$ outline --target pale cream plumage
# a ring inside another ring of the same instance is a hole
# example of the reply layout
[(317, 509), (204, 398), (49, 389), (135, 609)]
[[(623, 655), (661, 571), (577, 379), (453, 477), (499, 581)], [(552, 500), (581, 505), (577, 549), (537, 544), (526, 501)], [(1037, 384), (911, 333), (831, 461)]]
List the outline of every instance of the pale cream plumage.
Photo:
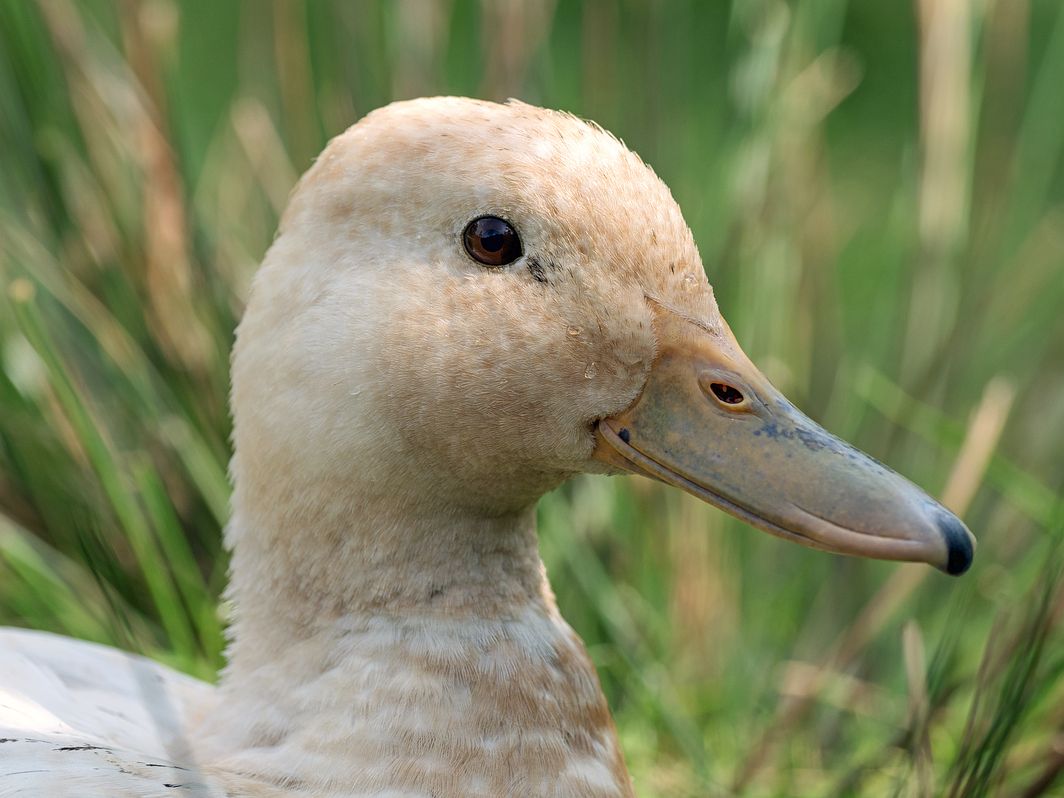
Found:
[[(234, 499), (226, 539), (234, 554), (229, 596), (234, 609), (227, 666), (216, 689), (118, 652), (29, 632), (0, 634), (0, 795), (109, 796), (370, 796), (451, 798), (502, 795), (612, 798), (633, 795), (606, 705), (581, 643), (558, 614), (537, 552), (533, 508), (539, 496), (575, 473), (615, 471), (598, 452), (597, 423), (633, 406), (659, 356), (662, 308), (723, 347), (731, 346), (689, 231), (664, 184), (616, 139), (577, 118), (521, 105), (438, 98), (395, 104), (372, 114), (332, 142), (295, 191), (278, 235), (256, 278), (233, 359)], [(502, 216), (520, 231), (525, 255), (506, 268), (486, 269), (463, 252), (462, 229), (481, 213)], [(886, 539), (879, 556), (942, 560), (940, 540), (913, 553)], [(801, 536), (838, 549), (835, 539), (805, 524)]]

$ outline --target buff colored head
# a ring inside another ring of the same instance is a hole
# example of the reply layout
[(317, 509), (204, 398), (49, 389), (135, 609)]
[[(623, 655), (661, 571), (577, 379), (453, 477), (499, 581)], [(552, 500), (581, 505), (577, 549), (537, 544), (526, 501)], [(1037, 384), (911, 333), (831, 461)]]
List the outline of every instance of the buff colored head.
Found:
[(974, 541), (959, 520), (906, 480), (825, 432), (790, 405), (746, 358), (720, 315), (690, 231), (668, 189), (642, 161), (609, 133), (569, 115), (513, 102), (502, 105), (452, 97), (400, 102), (372, 113), (333, 141), (299, 185), (255, 284), (235, 351), (233, 372), (237, 487), (256, 502), (297, 494), (303, 481), (324, 482), (340, 492), (349, 480), (398, 504), (489, 516), (518, 511), (574, 473), (632, 471), (678, 486), (772, 533), (836, 552), (926, 562), (957, 574), (970, 564)]

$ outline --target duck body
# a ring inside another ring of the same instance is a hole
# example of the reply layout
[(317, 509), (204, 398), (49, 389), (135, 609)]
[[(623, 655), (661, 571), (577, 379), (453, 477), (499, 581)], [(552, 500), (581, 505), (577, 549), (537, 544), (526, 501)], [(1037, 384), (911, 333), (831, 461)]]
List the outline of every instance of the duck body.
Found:
[(252, 289), (233, 355), (233, 514), (224, 536), (233, 556), (227, 597), (232, 607), (227, 663), (215, 688), (139, 658), (46, 635), (9, 631), (0, 638), (0, 795), (366, 798), (623, 798), (634, 794), (599, 682), (582, 643), (559, 615), (537, 548), (534, 507), (540, 496), (575, 474), (631, 471), (674, 484), (775, 534), (834, 551), (930, 562), (956, 573), (971, 560), (971, 537), (962, 524), (909, 483), (823, 431), (786, 402), (743, 355), (720, 315), (690, 231), (665, 185), (617, 139), (576, 117), (523, 105), (436, 97), (394, 104), (374, 112), (332, 142), (297, 187)]
[(595, 796), (632, 795), (605, 702), (580, 641), (556, 613), (530, 611), (522, 617), (478, 624), (438, 618), (366, 618), (343, 625), (340, 639), (305, 641), (251, 676), (224, 713), (218, 711), (221, 690), (137, 656), (44, 633), (15, 630), (0, 631), (4, 722), (0, 727), (0, 795), (59, 798), (179, 796), (210, 798), (305, 796)]
[[(0, 796), (71, 798), (180, 795), (225, 796), (218, 785), (212, 790), (198, 777), (190, 780), (189, 751), (184, 743), (194, 707), (208, 706), (214, 692), (214, 687), (144, 658), (99, 645), (32, 630), (0, 629)], [(170, 786), (196, 781), (196, 792)]]

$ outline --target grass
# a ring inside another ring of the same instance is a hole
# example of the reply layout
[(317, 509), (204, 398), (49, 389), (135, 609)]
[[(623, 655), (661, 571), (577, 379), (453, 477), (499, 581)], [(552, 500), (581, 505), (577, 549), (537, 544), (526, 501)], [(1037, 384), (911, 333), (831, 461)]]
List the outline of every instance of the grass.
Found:
[(271, 237), (290, 186), (329, 137), (388, 100), (438, 92), (522, 99), (591, 117), (627, 140), (671, 186), (694, 231), (723, 310), (749, 353), (809, 414), (922, 484), (963, 515), (981, 541), (974, 571), (955, 581), (923, 568), (842, 559), (769, 539), (684, 496), (634, 480), (579, 479), (541, 503), (542, 548), (563, 612), (591, 647), (642, 796), (1064, 796), (1064, 647), (1057, 551), (1064, 526), (1064, 159), (1064, 14), (1053, 0), (872, 2), (857, 0), (480, 3), (116, 1), (29, 0), (0, 8), (0, 622), (48, 629), (144, 652), (208, 679), (220, 663), (225, 558), (218, 536), (227, 514), (227, 353), (249, 279)]

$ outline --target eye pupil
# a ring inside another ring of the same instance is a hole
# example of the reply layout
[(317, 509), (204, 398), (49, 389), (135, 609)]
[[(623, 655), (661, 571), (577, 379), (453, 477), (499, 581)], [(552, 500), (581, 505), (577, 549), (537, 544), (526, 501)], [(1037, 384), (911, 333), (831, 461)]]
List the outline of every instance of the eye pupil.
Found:
[(735, 405), (744, 402), (744, 395), (738, 390), (732, 386), (722, 383), (714, 382), (709, 385), (711, 390), (718, 400), (726, 404)]
[(520, 240), (514, 228), (503, 219), (491, 216), (485, 216), (474, 220), (467, 225), (463, 234), (463, 242), (466, 250), (470, 257), (482, 264), (490, 266), (501, 266), (511, 263), (521, 256), (522, 252)]

